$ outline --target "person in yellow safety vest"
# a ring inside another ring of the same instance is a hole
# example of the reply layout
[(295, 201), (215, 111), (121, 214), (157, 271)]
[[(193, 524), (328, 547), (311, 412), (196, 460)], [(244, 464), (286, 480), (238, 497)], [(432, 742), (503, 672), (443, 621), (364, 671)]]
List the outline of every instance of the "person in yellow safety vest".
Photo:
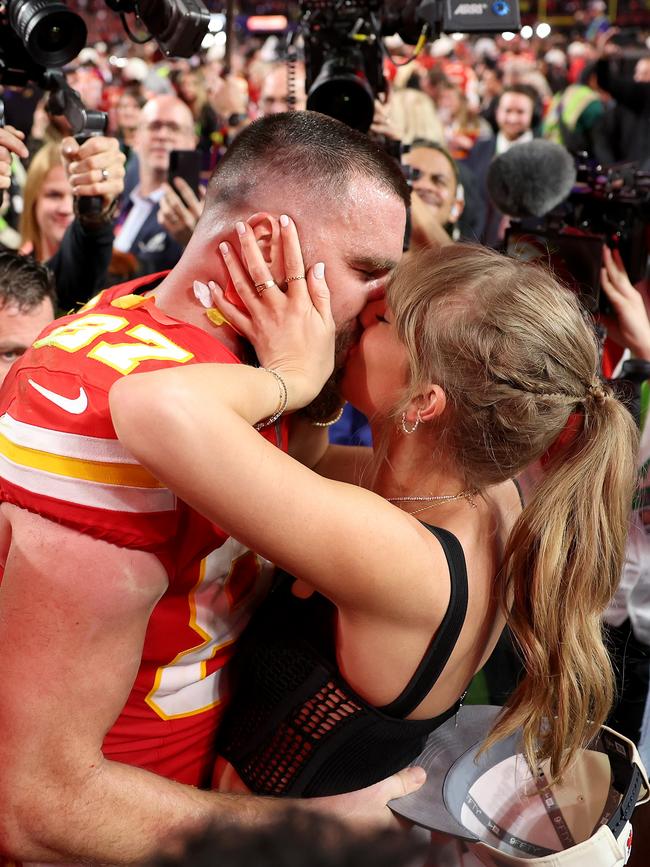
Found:
[(542, 124), (542, 133), (543, 137), (562, 145), (573, 153), (585, 151), (592, 156), (594, 150), (592, 136), (593, 129), (604, 113), (605, 107), (597, 89), (589, 85), (595, 84), (595, 73), (592, 65), (586, 68), (581, 77), (581, 83), (572, 84), (554, 95), (550, 103)]

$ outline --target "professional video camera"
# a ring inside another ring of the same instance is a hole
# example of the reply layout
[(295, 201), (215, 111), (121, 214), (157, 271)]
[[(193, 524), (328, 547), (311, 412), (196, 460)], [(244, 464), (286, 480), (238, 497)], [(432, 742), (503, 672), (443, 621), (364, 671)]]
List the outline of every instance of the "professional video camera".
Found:
[[(64, 115), (79, 143), (91, 136), (105, 133), (108, 116), (103, 112), (86, 109), (78, 93), (68, 85), (62, 67), (75, 58), (86, 43), (87, 29), (84, 20), (58, 0), (0, 0), (0, 85), (23, 87), (32, 82), (50, 93), (47, 108), (52, 115)], [(134, 39), (126, 20), (126, 14), (133, 12), (167, 55), (190, 56), (198, 50), (208, 28), (209, 12), (200, 0), (107, 0), (106, 4), (120, 15), (127, 34)], [(78, 204), (82, 212), (91, 213), (102, 208), (99, 197), (83, 197)], [(4, 109), (0, 100), (0, 127), (4, 122)]]
[(567, 198), (535, 223), (528, 220), (511, 226), (506, 235), (507, 251), (514, 254), (521, 253), (522, 245), (540, 245), (557, 274), (580, 294), (587, 308), (593, 312), (610, 312), (607, 296), (601, 292), (601, 273), (603, 244), (618, 249), (631, 282), (635, 283), (645, 277), (648, 264), (650, 221), (650, 172), (639, 171), (635, 164), (627, 164), (606, 168), (581, 160), (576, 165), (576, 183)]
[[(105, 116), (99, 112), (87, 112), (78, 95), (67, 84), (61, 68), (74, 59), (86, 43), (87, 31), (84, 20), (58, 0), (0, 0), (0, 84), (20, 87), (32, 82), (52, 93), (48, 109), (54, 114), (65, 114), (75, 135), (81, 137), (101, 133), (105, 127)], [(120, 14), (127, 33), (132, 37), (126, 21), (126, 14), (132, 12), (149, 31), (164, 53), (189, 57), (197, 51), (208, 28), (209, 12), (200, 0), (107, 0), (107, 6)]]
[(382, 37), (397, 33), (404, 41), (420, 50), (428, 40), (435, 38), (442, 32), (497, 32), (520, 29), (518, 0), (494, 0), (490, 2), (465, 2), (457, 0), (406, 0), (402, 4), (392, 0), (300, 0), (301, 25), (305, 46), (307, 108), (332, 116), (361, 131), (367, 131), (372, 123), (375, 97), (386, 89), (383, 72), (384, 46)]

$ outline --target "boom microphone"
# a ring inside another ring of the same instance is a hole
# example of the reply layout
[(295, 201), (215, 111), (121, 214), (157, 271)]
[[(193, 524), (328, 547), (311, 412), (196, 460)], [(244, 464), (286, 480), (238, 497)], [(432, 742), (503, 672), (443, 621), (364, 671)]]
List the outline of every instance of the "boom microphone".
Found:
[(537, 139), (532, 141), (514, 145), (507, 151), (492, 160), (487, 175), (487, 186), (490, 197), (496, 207), (503, 213), (513, 218), (542, 217), (568, 197), (576, 181), (576, 172), (573, 157), (563, 146), (543, 139)]

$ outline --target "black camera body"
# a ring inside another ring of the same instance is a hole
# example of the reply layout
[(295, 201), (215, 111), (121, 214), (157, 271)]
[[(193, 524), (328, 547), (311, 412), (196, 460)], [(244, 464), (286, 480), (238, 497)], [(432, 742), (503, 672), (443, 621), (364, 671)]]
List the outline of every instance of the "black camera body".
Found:
[(635, 283), (647, 276), (650, 224), (650, 172), (641, 171), (632, 163), (606, 169), (584, 162), (577, 165), (577, 183), (567, 199), (539, 220), (527, 219), (512, 225), (506, 236), (506, 250), (512, 255), (534, 259), (530, 252), (537, 246), (541, 258), (549, 261), (555, 273), (581, 296), (585, 305), (591, 312), (611, 313), (607, 297), (601, 290), (600, 270), (602, 265), (602, 251), (604, 244), (619, 251), (631, 282)]
[(408, 44), (414, 45), (435, 38), (442, 32), (498, 32), (520, 29), (518, 0), (493, 0), (489, 2), (464, 2), (460, 0), (407, 0), (399, 4), (390, 0), (300, 0), (301, 25), (305, 46), (307, 107), (334, 117), (361, 131), (367, 131), (372, 121), (375, 97), (387, 89), (382, 67), (385, 53), (382, 37), (397, 33)]

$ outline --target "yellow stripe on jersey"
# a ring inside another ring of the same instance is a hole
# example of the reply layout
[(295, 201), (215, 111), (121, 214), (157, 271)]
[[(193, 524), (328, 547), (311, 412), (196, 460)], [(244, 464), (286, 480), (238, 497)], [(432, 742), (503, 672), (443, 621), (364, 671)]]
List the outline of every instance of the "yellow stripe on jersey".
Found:
[(141, 466), (117, 439), (91, 437), (53, 430), (18, 421), (6, 413), (0, 419), (0, 476), (10, 483), (38, 495), (43, 495), (74, 504), (133, 513), (173, 511), (176, 507), (176, 498), (172, 491), (162, 485)]
[(120, 486), (143, 488), (160, 488), (165, 487), (143, 467), (137, 464), (128, 464), (88, 461), (49, 453), (15, 444), (0, 433), (0, 454), (12, 463), (69, 478)]

